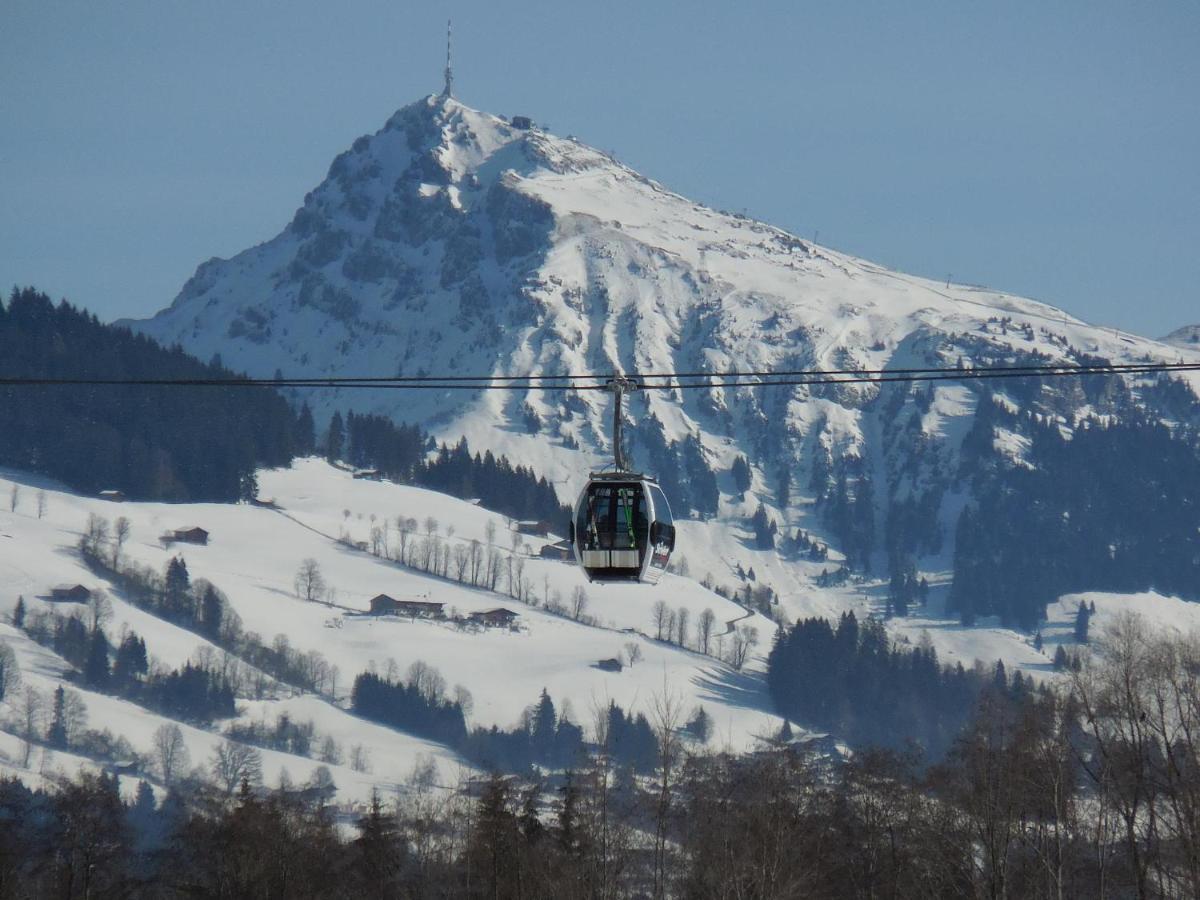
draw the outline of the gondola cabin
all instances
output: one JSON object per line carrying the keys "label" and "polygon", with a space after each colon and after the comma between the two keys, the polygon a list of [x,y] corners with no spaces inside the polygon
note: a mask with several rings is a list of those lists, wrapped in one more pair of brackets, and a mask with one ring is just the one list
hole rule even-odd
{"label": "gondola cabin", "polygon": [[675,543],[675,529],[667,499],[653,478],[632,473],[618,472],[593,474],[579,497],[570,530],[570,538],[576,558],[590,582],[619,582],[656,584],[666,569]]}

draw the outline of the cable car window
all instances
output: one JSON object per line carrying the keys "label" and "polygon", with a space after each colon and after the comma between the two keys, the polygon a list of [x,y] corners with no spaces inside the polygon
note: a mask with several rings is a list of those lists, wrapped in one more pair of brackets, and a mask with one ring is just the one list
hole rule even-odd
{"label": "cable car window", "polygon": [[671,513],[669,504],[661,488],[655,485],[649,485],[649,489],[652,494],[654,505],[654,509],[655,521],[663,523],[667,525],[673,525],[673,518]]}

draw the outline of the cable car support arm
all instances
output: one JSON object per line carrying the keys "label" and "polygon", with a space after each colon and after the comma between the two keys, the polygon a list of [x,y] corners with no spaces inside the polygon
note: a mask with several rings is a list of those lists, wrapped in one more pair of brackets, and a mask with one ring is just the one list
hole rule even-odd
{"label": "cable car support arm", "polygon": [[625,460],[622,439],[622,401],[623,395],[640,389],[640,384],[633,379],[623,376],[615,376],[607,382],[607,388],[614,394],[613,448],[615,468],[619,472],[628,471]]}

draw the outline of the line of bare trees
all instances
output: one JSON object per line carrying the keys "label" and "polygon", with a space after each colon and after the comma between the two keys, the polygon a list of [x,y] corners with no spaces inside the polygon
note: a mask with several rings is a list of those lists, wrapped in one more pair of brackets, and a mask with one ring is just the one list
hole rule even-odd
{"label": "line of bare trees", "polygon": [[718,658],[741,671],[759,639],[757,628],[746,623],[735,624],[726,631],[717,631],[718,624],[714,612],[706,607],[697,617],[693,629],[690,610],[683,606],[673,610],[664,600],[657,600],[651,608],[651,613],[655,639],[672,643],[678,646]]}

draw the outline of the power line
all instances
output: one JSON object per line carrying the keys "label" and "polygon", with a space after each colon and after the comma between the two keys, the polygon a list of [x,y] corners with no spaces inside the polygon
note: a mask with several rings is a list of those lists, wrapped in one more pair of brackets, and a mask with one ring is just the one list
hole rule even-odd
{"label": "power line", "polygon": [[[628,376],[644,390],[703,389],[737,387],[801,386],[939,381],[955,381],[1039,377],[1076,377],[1090,375],[1128,375],[1200,371],[1200,363],[1155,363],[1109,364],[1100,363],[1080,365],[993,366],[970,368],[931,368],[804,370],[650,373]],[[480,376],[345,376],[290,378],[98,378],[0,377],[0,387],[93,387],[116,386],[169,387],[376,389],[391,390],[489,390],[608,391],[609,375],[566,374],[562,375]]]}

